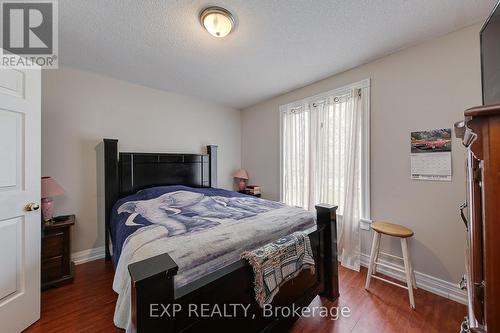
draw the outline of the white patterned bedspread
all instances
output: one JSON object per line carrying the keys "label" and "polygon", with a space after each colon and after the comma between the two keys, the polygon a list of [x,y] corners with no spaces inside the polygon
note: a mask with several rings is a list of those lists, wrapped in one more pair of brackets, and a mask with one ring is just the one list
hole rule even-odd
{"label": "white patterned bedspread", "polygon": [[[315,215],[306,210],[248,196],[237,196],[238,205],[237,210],[241,210],[245,201],[251,209],[251,214],[214,214],[217,217],[203,216],[203,221],[209,221],[210,227],[193,230],[189,232],[177,233],[172,234],[172,228],[168,227],[169,223],[154,223],[141,227],[127,237],[123,245],[116,269],[113,285],[113,290],[119,294],[115,310],[114,321],[115,325],[128,330],[130,326],[130,293],[131,283],[127,265],[167,252],[177,264],[179,268],[178,273],[174,279],[176,289],[239,260],[242,252],[252,250],[297,231],[313,231],[315,227]],[[215,196],[210,198],[216,200],[218,204],[222,204],[227,209],[236,209],[227,201],[231,198],[225,197],[220,200]],[[162,209],[169,211],[179,211],[179,203],[172,203],[170,208],[163,203]],[[141,213],[138,207],[136,211],[129,211],[130,215],[126,223],[133,223],[135,217]],[[189,218],[197,218],[190,209]],[[169,216],[164,219],[173,218]]]}

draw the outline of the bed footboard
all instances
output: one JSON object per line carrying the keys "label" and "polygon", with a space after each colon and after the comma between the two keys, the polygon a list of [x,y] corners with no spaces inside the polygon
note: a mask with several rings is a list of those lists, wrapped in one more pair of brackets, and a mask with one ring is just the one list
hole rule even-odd
{"label": "bed footboard", "polygon": [[319,241],[323,240],[324,244],[319,246],[323,251],[323,258],[320,258],[320,262],[324,267],[324,273],[320,276],[324,279],[323,285],[323,289],[320,294],[331,301],[335,301],[339,297],[338,274],[338,263],[337,240],[337,235],[336,216],[337,206],[334,206],[326,204],[315,205],[317,213],[317,222],[318,230],[322,229],[323,235]]}
{"label": "bed footboard", "polygon": [[[174,279],[179,267],[167,253],[128,265],[131,278],[131,311],[133,332],[186,332],[213,329],[232,329],[240,332],[281,331],[297,318],[265,318],[255,301],[253,290],[253,272],[250,266],[242,260],[202,278],[179,290],[175,290]],[[273,301],[282,306],[291,306],[306,307],[318,294],[333,302],[339,297],[338,284],[336,214],[336,206],[322,204],[316,206],[317,214],[317,231],[310,234],[316,265],[316,275],[304,272],[285,284]],[[248,314],[254,318],[243,317],[227,319],[192,318],[188,315],[193,307],[198,308],[202,304],[243,304],[248,305]]]}
{"label": "bed footboard", "polygon": [[133,330],[135,332],[160,332],[160,326],[164,332],[173,332],[172,322],[157,317],[151,316],[152,306],[163,304],[171,304],[174,299],[174,277],[177,273],[178,267],[174,260],[166,253],[133,263],[128,266],[129,273],[131,277],[131,311]]}

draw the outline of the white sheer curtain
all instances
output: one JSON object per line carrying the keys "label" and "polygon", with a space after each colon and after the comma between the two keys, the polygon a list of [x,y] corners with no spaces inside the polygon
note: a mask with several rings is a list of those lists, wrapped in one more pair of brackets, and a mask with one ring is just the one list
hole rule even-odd
{"label": "white sheer curtain", "polygon": [[310,158],[310,113],[308,107],[303,105],[299,106],[289,107],[282,110],[283,121],[282,125],[283,133],[283,171],[283,185],[287,190],[283,192],[283,201],[290,205],[303,207],[308,209],[310,197],[309,192],[303,190],[309,188]]}
{"label": "white sheer curtain", "polygon": [[313,211],[315,203],[328,203],[338,205],[338,248],[340,260],[343,266],[356,270],[360,268],[360,251],[359,228],[362,204],[361,163],[363,99],[361,97],[362,89],[352,89],[341,94],[326,97],[316,101],[282,108],[283,159],[282,163],[283,179],[283,201],[288,204],[300,206]]}

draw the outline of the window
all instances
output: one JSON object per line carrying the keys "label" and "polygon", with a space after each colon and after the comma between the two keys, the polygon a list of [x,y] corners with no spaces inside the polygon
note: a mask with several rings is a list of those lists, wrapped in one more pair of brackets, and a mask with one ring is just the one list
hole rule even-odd
{"label": "window", "polygon": [[281,200],[288,204],[312,210],[316,204],[325,203],[338,205],[339,222],[343,224],[340,228],[340,234],[351,228],[359,229],[360,220],[369,220],[370,210],[369,108],[370,80],[365,80],[348,86],[285,105],[280,107],[281,119]]}

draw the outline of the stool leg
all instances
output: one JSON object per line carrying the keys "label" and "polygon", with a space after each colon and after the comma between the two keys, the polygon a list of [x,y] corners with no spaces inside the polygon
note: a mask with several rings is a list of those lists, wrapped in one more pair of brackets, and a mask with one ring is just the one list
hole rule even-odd
{"label": "stool leg", "polygon": [[411,264],[411,270],[412,280],[412,284],[414,289],[418,289],[416,283],[415,273],[413,269],[413,267]]}
{"label": "stool leg", "polygon": [[381,236],[379,233],[379,240],[378,238],[376,249],[374,262],[372,270],[372,274],[376,274],[377,270],[377,263],[379,258],[380,240]]}
{"label": "stool leg", "polygon": [[401,238],[401,244],[403,255],[405,269],[406,277],[406,281],[408,289],[409,296],[410,302],[412,309],[415,309],[415,304],[413,292],[413,286],[412,277],[411,266],[409,257],[408,252],[408,248],[406,238]]}
{"label": "stool leg", "polygon": [[372,276],[375,258],[377,255],[377,250],[380,239],[380,235],[379,233],[374,231],[374,234],[372,244],[370,259],[367,275],[365,286],[365,289],[368,289],[370,285],[371,276]]}

